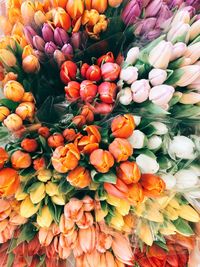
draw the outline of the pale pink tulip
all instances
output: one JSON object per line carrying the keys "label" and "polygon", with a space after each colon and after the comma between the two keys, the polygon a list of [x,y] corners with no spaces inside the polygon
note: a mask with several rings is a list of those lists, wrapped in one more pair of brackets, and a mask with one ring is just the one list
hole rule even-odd
{"label": "pale pink tulip", "polygon": [[75,198],[73,198],[65,205],[64,212],[65,217],[70,219],[75,222],[79,221],[82,218],[83,214],[83,203],[82,201]]}
{"label": "pale pink tulip", "polygon": [[127,87],[123,89],[118,93],[119,102],[123,105],[129,105],[132,101],[133,100],[131,88]]}
{"label": "pale pink tulip", "polygon": [[124,81],[124,82],[128,84],[132,84],[133,82],[137,80],[138,76],[138,70],[137,68],[132,66],[128,66],[127,68],[121,70],[120,75],[120,79]]}
{"label": "pale pink tulip", "polygon": [[[83,252],[87,253],[91,253],[95,247],[95,238],[96,240],[95,230],[94,226],[92,226],[86,229],[80,229],[79,231],[79,235],[78,237],[80,245],[83,251]],[[87,243],[86,241],[87,239]]]}
{"label": "pale pink tulip", "polygon": [[70,235],[74,232],[75,228],[75,223],[69,218],[67,218],[63,215],[65,214],[62,214],[60,220],[59,226],[61,233],[62,233],[66,236]]}
{"label": "pale pink tulip", "polygon": [[84,211],[88,212],[93,210],[94,208],[94,204],[95,206],[94,201],[90,196],[85,196],[82,201],[83,201],[83,207]]}
{"label": "pale pink tulip", "polygon": [[27,222],[27,218],[25,218],[15,211],[11,212],[9,219],[10,223],[17,226],[18,225],[22,225],[26,223]]}
{"label": "pale pink tulip", "polygon": [[42,246],[49,246],[52,241],[54,236],[51,229],[47,228],[40,228],[39,231],[38,235],[39,241]]}
{"label": "pale pink tulip", "polygon": [[183,56],[185,54],[187,47],[185,43],[181,42],[177,42],[176,45],[175,43],[172,49],[172,53],[170,59],[170,61],[172,61]]}
{"label": "pale pink tulip", "polygon": [[154,87],[150,90],[149,99],[151,101],[155,104],[165,109],[167,106],[169,102],[173,96],[173,95],[175,91],[174,87],[167,85],[159,85]]}
{"label": "pale pink tulip", "polygon": [[188,86],[189,89],[194,89],[200,92],[200,75],[199,78],[198,76],[196,80],[195,80],[190,84]]}
{"label": "pale pink tulip", "polygon": [[141,103],[147,100],[149,96],[150,86],[148,80],[142,79],[143,80],[139,80],[135,82],[131,85],[131,89],[133,93],[133,101],[137,103]]}
{"label": "pale pink tulip", "polygon": [[148,77],[150,82],[152,86],[155,86],[163,84],[167,78],[167,74],[166,70],[160,69],[153,69],[149,72],[149,76]]}
{"label": "pale pink tulip", "polygon": [[186,52],[185,51],[184,55],[186,58],[190,58],[191,59],[191,63],[189,64],[192,64],[196,62],[200,57],[200,42],[196,42],[198,43],[195,43],[191,45],[188,46]]}

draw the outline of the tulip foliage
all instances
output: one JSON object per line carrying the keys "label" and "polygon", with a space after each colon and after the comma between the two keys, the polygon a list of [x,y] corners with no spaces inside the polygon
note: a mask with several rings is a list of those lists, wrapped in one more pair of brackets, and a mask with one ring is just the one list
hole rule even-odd
{"label": "tulip foliage", "polygon": [[2,91],[0,98],[0,179],[0,266],[25,267],[71,266],[82,267],[187,267],[195,267],[200,263],[198,246],[200,218],[200,142],[199,138],[200,94],[200,36],[199,1],[135,0],[47,0],[43,1],[15,0],[7,0],[5,14],[0,15],[0,26],[3,34],[0,38],[0,84]]}

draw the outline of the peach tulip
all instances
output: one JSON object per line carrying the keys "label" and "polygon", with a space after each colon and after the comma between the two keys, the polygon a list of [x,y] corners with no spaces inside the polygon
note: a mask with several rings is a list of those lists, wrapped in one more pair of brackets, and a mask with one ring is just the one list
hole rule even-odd
{"label": "peach tulip", "polygon": [[81,166],[79,166],[74,169],[75,170],[70,171],[66,179],[72,186],[80,188],[84,188],[88,186],[91,182],[91,178],[90,173],[88,170]]}
{"label": "peach tulip", "polygon": [[94,222],[93,217],[93,215],[89,212],[84,212],[83,216],[82,217],[79,221],[76,222],[77,226],[81,229],[87,229],[87,228],[92,226]]}
{"label": "peach tulip", "polygon": [[75,225],[73,221],[69,218],[66,218],[62,213],[60,220],[59,226],[61,233],[62,233],[66,236],[70,235],[74,232],[75,228]]}
{"label": "peach tulip", "polygon": [[9,81],[5,84],[5,85],[3,89],[5,97],[12,101],[17,102],[21,101],[24,95],[25,90],[24,89],[22,85],[19,82],[11,80]]}
{"label": "peach tulip", "polygon": [[65,205],[64,212],[65,218],[68,218],[75,222],[79,221],[82,218],[83,214],[83,202],[80,200],[75,198],[71,198],[69,202]]}
{"label": "peach tulip", "polygon": [[117,162],[126,161],[133,153],[133,149],[131,145],[126,139],[120,138],[115,138],[113,142],[109,145],[109,151],[114,157]]}
{"label": "peach tulip", "polygon": [[21,120],[32,120],[34,116],[35,112],[35,104],[30,102],[24,102],[20,104],[17,108],[15,112],[17,112],[15,113],[23,119]]}
{"label": "peach tulip", "polygon": [[82,201],[83,201],[83,207],[84,211],[88,212],[93,210],[95,206],[95,203],[93,199],[89,196],[85,196]]}
{"label": "peach tulip", "polygon": [[117,177],[121,179],[123,182],[127,184],[136,183],[138,182],[141,176],[141,174],[140,170],[138,166],[135,162],[126,161],[120,164],[118,169],[117,170]]}
{"label": "peach tulip", "polygon": [[8,153],[6,152],[4,148],[0,147],[0,169],[2,169],[5,163],[8,161],[9,157]]}
{"label": "peach tulip", "polygon": [[0,221],[3,221],[4,220],[10,215],[11,211],[11,207],[9,202],[5,200],[1,199],[0,200]]}
{"label": "peach tulip", "polygon": [[44,228],[40,228],[39,231],[38,235],[39,241],[42,246],[46,246],[50,245],[50,244],[52,241],[54,236],[51,230],[52,229]]}
{"label": "peach tulip", "polygon": [[129,186],[128,196],[128,199],[131,204],[136,205],[139,203],[141,203],[144,199],[144,195],[142,187],[139,183],[136,183]]}
{"label": "peach tulip", "polygon": [[7,130],[13,131],[17,131],[21,129],[23,125],[23,121],[22,121],[21,117],[16,114],[11,114],[9,115],[8,115],[6,119],[5,119],[3,123],[4,123],[4,125],[9,129]]}
{"label": "peach tulip", "polygon": [[98,252],[103,253],[104,253],[111,248],[112,242],[112,236],[103,232],[97,232],[96,239],[97,239],[96,244],[96,248]]}
{"label": "peach tulip", "polygon": [[110,168],[114,165],[114,159],[111,153],[108,151],[100,149],[97,149],[93,151],[90,156],[90,163],[94,166],[96,170],[102,173],[104,173],[108,172]]}
{"label": "peach tulip", "polygon": [[126,115],[120,115],[115,118],[112,122],[111,127],[112,133],[114,137],[125,138],[127,138],[131,136],[135,128],[135,125],[133,116],[129,114],[124,114]]}
{"label": "peach tulip", "polygon": [[106,183],[104,183],[104,188],[107,192],[107,193],[120,199],[126,199],[128,192],[128,187],[123,181],[118,178],[116,182],[116,184]]}
{"label": "peach tulip", "polygon": [[[95,242],[96,240],[95,241],[96,236],[95,234],[95,230],[94,226],[92,226],[86,229],[80,229],[79,232],[78,239],[81,247],[84,253],[90,253],[94,250],[95,246]],[[86,241],[87,239],[87,243]]]}
{"label": "peach tulip", "polygon": [[9,115],[10,113],[10,111],[7,107],[3,106],[0,106],[0,122],[3,122],[5,118],[6,119]]}
{"label": "peach tulip", "polygon": [[15,66],[17,61],[16,58],[13,53],[6,49],[0,49],[0,59],[1,59],[0,61],[8,67],[13,67]]}
{"label": "peach tulip", "polygon": [[39,61],[37,57],[33,55],[29,55],[27,56],[23,59],[22,64],[23,70],[27,73],[37,73],[40,69],[40,65]]}
{"label": "peach tulip", "polygon": [[27,153],[23,152],[19,150],[16,151],[12,154],[11,159],[12,166],[16,169],[21,169],[30,167],[30,166],[32,162],[31,156]]}

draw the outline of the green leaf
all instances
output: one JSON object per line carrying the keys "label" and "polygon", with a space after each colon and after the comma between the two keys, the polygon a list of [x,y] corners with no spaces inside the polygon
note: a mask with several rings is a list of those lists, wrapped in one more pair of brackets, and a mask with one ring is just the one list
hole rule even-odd
{"label": "green leaf", "polygon": [[43,266],[44,262],[45,264],[46,255],[43,255],[39,257],[40,261],[38,265],[36,266],[39,267]]}
{"label": "green leaf", "polygon": [[26,92],[30,92],[31,88],[31,84],[30,81],[24,79],[23,82],[23,87],[24,87]]}
{"label": "green leaf", "polygon": [[168,112],[157,105],[153,104],[155,103],[149,102],[148,103],[144,103],[146,104],[141,108],[142,112],[144,108],[144,113],[147,112],[149,114],[162,115],[166,115],[170,113]]}
{"label": "green leaf", "polygon": [[171,107],[178,103],[181,97],[182,96],[176,95],[174,96],[173,97],[170,101],[169,104],[170,108]]}
{"label": "green leaf", "polygon": [[143,127],[142,131],[145,135],[149,137],[153,136],[156,132],[157,131],[155,127],[152,125],[151,124],[147,125],[144,129]]}
{"label": "green leaf", "polygon": [[9,253],[6,267],[12,267],[15,256],[13,253]]}
{"label": "green leaf", "polygon": [[141,155],[139,154],[143,154],[150,157],[154,159],[157,159],[156,155],[150,150],[148,149],[139,149],[134,151],[136,152],[134,153]]}
{"label": "green leaf", "polygon": [[[179,67],[182,63],[184,58],[182,57],[180,58],[179,58],[171,62],[168,66],[169,69],[172,70],[179,68]],[[167,77],[168,79],[171,75]],[[173,75],[173,70],[172,73]]]}
{"label": "green leaf", "polygon": [[113,184],[116,184],[117,177],[116,174],[110,171],[110,172],[104,174],[100,173],[97,173],[97,174],[93,176],[93,181],[97,183],[101,183],[106,182]]}
{"label": "green leaf", "polygon": [[1,105],[5,106],[9,109],[11,110],[15,110],[19,105],[19,103],[17,102],[11,101],[13,100],[5,99],[1,99],[0,102]]}
{"label": "green leaf", "polygon": [[168,248],[166,244],[160,241],[155,241],[154,243],[165,250],[168,251]]}
{"label": "green leaf", "polygon": [[26,241],[28,242],[32,240],[36,234],[36,227],[32,224],[29,223],[29,224],[24,225],[22,231],[21,231],[17,240],[17,246],[23,242]]}
{"label": "green leaf", "polygon": [[193,230],[192,229],[188,223],[184,220],[181,218],[176,219],[178,220],[172,221],[172,222],[178,231],[184,235],[189,236],[194,234]]}
{"label": "green leaf", "polygon": [[7,252],[10,253],[17,247],[17,239],[13,238],[11,241]]}
{"label": "green leaf", "polygon": [[184,71],[181,69],[177,69],[179,70],[175,70],[173,74],[165,81],[165,84],[172,85],[176,84],[184,74]]}
{"label": "green leaf", "polygon": [[54,220],[57,224],[59,224],[61,215],[63,210],[63,207],[55,205],[50,199],[48,203],[49,210]]}

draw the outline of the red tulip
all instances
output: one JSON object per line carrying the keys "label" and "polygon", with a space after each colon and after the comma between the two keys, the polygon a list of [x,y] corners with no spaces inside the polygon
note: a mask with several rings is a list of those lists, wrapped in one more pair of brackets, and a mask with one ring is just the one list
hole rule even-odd
{"label": "red tulip", "polygon": [[97,63],[100,67],[103,63],[104,64],[109,62],[114,63],[114,57],[112,52],[108,52],[108,53],[102,56],[97,59]]}
{"label": "red tulip", "polygon": [[81,67],[80,73],[81,71],[81,76],[84,78],[86,78],[86,73],[88,69],[90,66],[86,63],[84,63]]}
{"label": "red tulip", "polygon": [[119,65],[115,63],[111,63],[110,62],[103,64],[101,67],[102,77],[104,81],[114,81],[119,77],[120,71],[121,69]]}
{"label": "red tulip", "polygon": [[95,85],[92,81],[86,80],[82,82],[80,86],[80,95],[82,100],[88,102],[92,102],[94,99],[97,93],[97,85]]}
{"label": "red tulip", "polygon": [[65,85],[66,99],[71,102],[78,100],[80,97],[80,84],[78,82],[74,81],[70,81],[66,87]]}
{"label": "red tulip", "polygon": [[63,83],[67,85],[69,81],[74,80],[75,80],[77,71],[77,67],[75,63],[71,61],[66,61],[62,64],[60,74],[60,77]]}
{"label": "red tulip", "polygon": [[104,82],[100,84],[98,88],[98,93],[100,94],[100,98],[102,102],[109,104],[111,104],[115,102],[116,95],[117,89],[117,87],[115,83],[105,82]]}
{"label": "red tulip", "polygon": [[96,65],[94,65],[90,66],[87,70],[86,75],[86,79],[89,80],[93,81],[97,81],[101,80],[101,71],[100,67]]}

